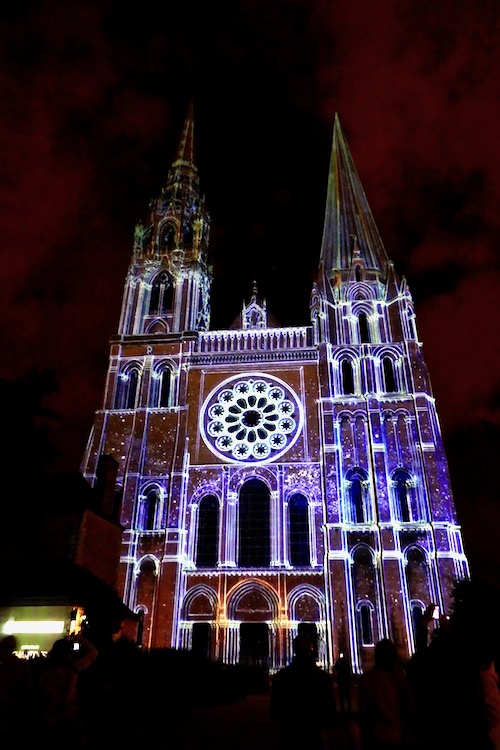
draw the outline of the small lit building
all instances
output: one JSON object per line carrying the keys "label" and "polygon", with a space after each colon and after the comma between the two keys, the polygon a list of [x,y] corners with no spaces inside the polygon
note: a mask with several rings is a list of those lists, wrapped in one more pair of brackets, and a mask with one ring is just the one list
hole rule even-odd
{"label": "small lit building", "polygon": [[104,642],[125,622],[125,629],[135,639],[139,617],[133,615],[123,603],[116,589],[122,529],[118,521],[119,499],[115,497],[116,462],[110,456],[102,456],[98,470],[99,480],[93,489],[80,473],[46,477],[37,494],[38,502],[44,507],[37,523],[25,523],[25,531],[16,540],[17,554],[12,553],[2,566],[0,577],[0,637],[11,633],[17,637],[20,651],[30,656],[48,651],[56,639],[83,630],[96,642]]}

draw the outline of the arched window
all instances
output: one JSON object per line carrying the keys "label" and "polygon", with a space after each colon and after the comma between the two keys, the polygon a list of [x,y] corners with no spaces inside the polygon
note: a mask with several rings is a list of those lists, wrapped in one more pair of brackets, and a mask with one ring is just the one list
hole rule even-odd
{"label": "arched window", "polygon": [[289,506],[289,561],[292,566],[310,566],[310,560],[309,526],[308,507],[307,498],[300,494],[296,494],[290,499]]}
{"label": "arched window", "polygon": [[219,524],[219,505],[217,497],[213,495],[207,495],[200,500],[196,554],[196,566],[202,568],[212,568],[217,566],[218,560]]}
{"label": "arched window", "polygon": [[394,371],[394,365],[392,359],[389,357],[384,357],[382,361],[383,372],[385,388],[385,393],[392,393],[397,392],[397,389]]}
{"label": "arched window", "polygon": [[356,605],[356,624],[360,643],[365,646],[372,645],[376,637],[376,624],[373,620],[375,609],[375,604],[378,598],[377,578],[373,558],[373,550],[363,544],[357,547],[353,553],[352,582]]}
{"label": "arched window", "polygon": [[261,480],[251,479],[244,484],[240,490],[239,505],[238,562],[239,567],[269,567],[270,563],[270,496],[268,487]]}
{"label": "arched window", "polygon": [[358,607],[359,626],[359,630],[361,638],[361,642],[363,646],[372,645],[374,641],[373,638],[372,613],[372,607],[367,603],[363,603]]}
{"label": "arched window", "polygon": [[355,270],[355,280],[358,282],[362,280],[362,271],[360,266],[358,265],[356,265]]}
{"label": "arched window", "polygon": [[366,313],[360,313],[358,317],[359,333],[360,343],[371,343],[370,334],[368,320]]}
{"label": "arched window", "polygon": [[410,475],[406,470],[398,469],[393,473],[393,479],[395,491],[396,505],[399,520],[403,522],[409,522],[411,519],[411,511],[410,500],[408,491],[411,486],[411,479]]}
{"label": "arched window", "polygon": [[411,602],[411,620],[414,639],[417,649],[421,645],[427,645],[427,643],[423,644],[419,643],[421,637],[422,629],[423,608],[421,602]]}
{"label": "arched window", "polygon": [[192,223],[186,223],[183,228],[183,240],[185,248],[189,248],[193,245],[193,240],[194,232]]}
{"label": "arched window", "polygon": [[406,551],[405,575],[409,600],[412,604],[412,612],[413,607],[418,606],[423,612],[428,603],[436,599],[433,591],[432,576],[428,560],[426,555],[423,549],[417,545],[412,545]]}
{"label": "arched window", "polygon": [[166,367],[160,372],[159,395],[159,404],[158,404],[160,408],[166,408],[170,406],[170,399],[171,377],[171,372],[170,368]]}
{"label": "arched window", "polygon": [[172,281],[167,272],[163,271],[154,278],[151,291],[149,309],[149,315],[159,315],[163,314],[171,309],[172,305],[173,286]]}
{"label": "arched window", "polygon": [[349,494],[350,517],[353,523],[365,523],[369,520],[366,505],[366,489],[367,475],[364,470],[356,468],[351,470],[347,473],[346,478],[349,483]]}
{"label": "arched window", "polygon": [[135,408],[137,396],[138,376],[138,370],[134,368],[129,371],[128,376],[128,386],[127,390],[125,408],[127,409],[131,409]]}
{"label": "arched window", "polygon": [[137,367],[131,367],[127,370],[122,372],[118,378],[115,399],[114,408],[121,409],[132,409],[136,407],[139,377],[139,371]]}
{"label": "arched window", "polygon": [[157,518],[157,514],[159,506],[159,496],[157,490],[153,489],[148,491],[143,504],[142,525],[142,529],[147,530],[153,530],[156,528]]}
{"label": "arched window", "polygon": [[[150,610],[151,605],[154,600],[157,582],[157,570],[154,561],[149,558],[145,558],[140,564],[139,574],[137,580],[137,585],[136,592],[137,602],[145,605]],[[147,625],[150,623],[144,622],[144,634],[147,630]]]}
{"label": "arched window", "polygon": [[343,359],[341,364],[342,382],[342,391],[344,395],[349,395],[355,393],[354,379],[353,367],[352,363],[350,359]]}
{"label": "arched window", "polygon": [[175,249],[176,227],[172,222],[168,222],[165,226],[163,231],[162,238],[162,245],[170,252]]}

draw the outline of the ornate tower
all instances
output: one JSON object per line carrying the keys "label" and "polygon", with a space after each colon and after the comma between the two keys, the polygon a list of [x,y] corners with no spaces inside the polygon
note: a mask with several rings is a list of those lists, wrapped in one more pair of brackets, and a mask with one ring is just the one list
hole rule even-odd
{"label": "ornate tower", "polygon": [[311,294],[311,325],[280,328],[253,286],[251,298],[228,330],[209,330],[211,272],[207,258],[209,219],[200,193],[193,148],[193,116],[188,112],[178,152],[161,196],[151,203],[148,224],[136,227],[133,255],[126,282],[118,336],[112,338],[103,408],[97,412],[81,470],[93,485],[100,455],[112,455],[119,463],[117,492],[121,495],[123,534],[119,584],[125,604],[142,615],[142,647],[186,647],[229,663],[261,664],[274,671],[290,659],[292,639],[300,629],[312,633],[319,662],[330,669],[339,650],[349,651],[355,671],[371,664],[374,643],[384,635],[393,638],[403,659],[414,651],[414,626],[423,609],[434,600],[447,613],[454,582],[469,575],[455,510],[435,404],[416,329],[412,300],[406,281],[398,277],[384,249],[337,117],[334,126],[324,231],[317,278]]}

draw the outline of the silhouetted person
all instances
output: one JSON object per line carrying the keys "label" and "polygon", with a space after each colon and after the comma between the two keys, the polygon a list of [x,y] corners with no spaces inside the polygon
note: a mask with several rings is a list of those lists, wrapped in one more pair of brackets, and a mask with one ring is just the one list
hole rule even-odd
{"label": "silhouetted person", "polygon": [[16,637],[12,635],[6,635],[0,642],[0,747],[7,747],[8,743],[15,747],[23,746],[24,741],[28,745],[28,734],[32,729],[32,725],[26,723],[26,717],[32,716],[34,707],[34,684],[32,672],[27,659],[18,658],[14,652],[18,650],[18,643]]}
{"label": "silhouetted person", "polygon": [[98,653],[96,648],[80,634],[55,641],[44,663],[37,672],[37,686],[40,703],[40,716],[43,738],[50,748],[84,747],[85,737],[85,721],[80,706],[78,690],[79,674],[93,663]]}
{"label": "silhouetted person", "polygon": [[417,703],[418,720],[417,724],[418,736],[422,746],[427,750],[432,750],[439,746],[462,750],[492,750],[495,746],[495,714],[498,710],[490,699],[496,695],[490,691],[494,674],[488,671],[495,651],[497,618],[488,617],[487,607],[492,605],[488,599],[489,592],[468,581],[462,581],[457,584],[453,593],[454,602],[450,618],[441,615],[430,630],[428,647],[417,652],[410,661],[408,674],[412,682]]}
{"label": "silhouetted person", "polygon": [[483,706],[483,715],[485,720],[486,728],[491,744],[492,750],[500,750],[500,701],[499,678],[492,655],[486,646],[479,661],[479,690]]}
{"label": "silhouetted person", "polygon": [[415,716],[415,704],[411,686],[404,672],[399,665],[395,644],[389,639],[382,639],[375,645],[374,666],[366,671],[360,678],[358,699],[361,725],[362,744],[363,750],[401,750],[412,736]]}
{"label": "silhouetted person", "polygon": [[299,634],[293,641],[294,656],[289,666],[283,668],[274,675],[271,685],[270,706],[271,717],[280,723],[280,747],[289,750],[322,750],[333,747],[333,732],[336,712],[333,681],[332,676],[316,665],[313,655],[313,642],[307,634]]}
{"label": "silhouetted person", "polygon": [[338,692],[340,709],[342,713],[351,713],[352,708],[351,701],[351,666],[348,658],[341,652],[338,659],[336,661],[334,667],[337,677]]}
{"label": "silhouetted person", "polygon": [[[87,732],[91,739],[90,745],[98,746],[102,744],[117,745],[131,743],[133,734],[136,730],[136,726],[123,721],[123,716],[132,715],[137,709],[143,692],[130,690],[130,685],[144,683],[144,677],[141,668],[145,658],[134,642],[124,635],[121,626],[112,635],[110,641],[100,645],[98,657],[92,667],[81,678],[84,689],[88,717]],[[146,691],[147,695],[152,698],[150,691]]]}

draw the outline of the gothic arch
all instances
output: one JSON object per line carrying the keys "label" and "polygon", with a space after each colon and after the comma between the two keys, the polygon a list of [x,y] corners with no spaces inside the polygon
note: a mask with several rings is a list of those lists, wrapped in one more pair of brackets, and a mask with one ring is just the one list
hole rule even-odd
{"label": "gothic arch", "polygon": [[253,469],[245,468],[238,469],[231,475],[228,490],[238,495],[243,485],[251,479],[258,479],[267,485],[270,493],[276,492],[278,488],[276,474],[273,470],[266,466],[258,466]]}
{"label": "gothic arch", "polygon": [[126,364],[121,370],[117,378],[114,405],[114,409],[134,409],[138,401],[143,370],[141,363],[134,361]]}
{"label": "gothic arch", "polygon": [[362,524],[371,522],[371,507],[369,501],[369,480],[367,471],[359,467],[353,467],[346,472],[345,479],[345,484],[347,492],[347,501],[346,514],[347,518],[351,523]]}
{"label": "gothic arch", "polygon": [[141,607],[144,612],[148,611],[148,616],[143,618],[141,622],[141,643],[143,638],[143,634],[146,635],[146,642],[149,643],[151,635],[151,625],[150,614],[153,610],[153,603],[155,600],[158,581],[159,563],[158,559],[151,555],[145,555],[135,564],[135,607]]}
{"label": "gothic arch", "polygon": [[207,493],[199,500],[198,509],[197,520],[195,560],[196,567],[201,568],[216,568],[219,561],[219,539],[220,505],[219,498],[214,494]]}
{"label": "gothic arch", "polygon": [[158,559],[153,555],[147,554],[138,559],[135,565],[134,570],[136,577],[140,575],[146,568],[151,571],[154,576],[158,575],[160,567],[160,563]]}
{"label": "gothic arch", "polygon": [[427,551],[421,546],[416,544],[411,544],[404,551],[404,556],[405,574],[408,592],[408,596],[410,600],[419,600],[426,603],[426,606],[434,600],[431,571],[428,555]]}
{"label": "gothic arch", "polygon": [[290,493],[287,499],[288,511],[288,522],[287,526],[288,532],[288,559],[292,567],[311,566],[310,521],[310,502],[308,497],[302,492],[295,491]]}
{"label": "gothic arch", "polygon": [[364,646],[373,645],[378,638],[376,615],[378,604],[378,586],[374,550],[364,543],[360,543],[351,550],[351,565],[352,585],[356,616],[356,629],[359,645]]}
{"label": "gothic arch", "polygon": [[353,424],[359,419],[363,420],[366,424],[366,414],[360,409],[356,408],[355,410],[351,411],[347,409],[343,410],[338,413],[337,420],[339,424],[343,421],[347,421],[352,424]]}
{"label": "gothic arch", "polygon": [[168,271],[161,268],[151,280],[151,284],[148,309],[148,315],[162,315],[171,310],[172,306],[174,283],[172,277]]}
{"label": "gothic arch", "polygon": [[279,599],[273,588],[264,582],[253,579],[238,584],[228,592],[226,600],[227,617],[229,620],[254,622],[261,621],[276,620],[279,612]]}
{"label": "gothic arch", "polygon": [[195,619],[215,619],[219,602],[217,594],[212,588],[204,584],[199,584],[191,588],[186,594],[182,606],[182,616],[184,620]]}
{"label": "gothic arch", "polygon": [[158,318],[148,324],[145,328],[145,333],[158,334],[162,335],[169,332],[169,327],[166,321],[162,319]]}
{"label": "gothic arch", "polygon": [[158,231],[160,241],[159,243],[162,249],[166,249],[168,253],[171,253],[176,247],[178,243],[179,231],[179,226],[177,221],[170,217],[160,225]]}
{"label": "gothic arch", "polygon": [[258,477],[252,475],[240,487],[238,495],[238,567],[265,568],[270,567],[271,559],[271,499],[268,484]]}
{"label": "gothic arch", "polygon": [[340,374],[341,386],[339,390],[343,395],[354,395],[356,392],[356,381],[353,360],[347,356],[340,359]]}
{"label": "gothic arch", "polygon": [[148,483],[140,492],[138,496],[136,516],[136,526],[138,530],[151,531],[161,528],[163,524],[165,490],[159,483]]}
{"label": "gothic arch", "polygon": [[290,591],[288,595],[288,610],[290,620],[303,621],[322,621],[326,619],[326,604],[323,592],[317,588],[307,584],[299,584]]}
{"label": "gothic arch", "polygon": [[[371,304],[367,305],[359,304],[356,303],[371,302],[376,300],[376,291],[370,283],[362,280],[357,280],[356,283],[351,283],[348,288],[347,293],[347,299],[351,302],[355,303],[355,314],[359,314],[362,310],[368,314],[370,314],[373,310]],[[364,267],[361,272],[364,276]]]}
{"label": "gothic arch", "polygon": [[167,408],[171,406],[175,403],[175,389],[177,377],[177,367],[170,359],[164,359],[155,365],[153,372],[154,387],[152,397],[152,406],[160,408]]}
{"label": "gothic arch", "polygon": [[387,355],[382,357],[381,364],[381,372],[380,370],[382,391],[386,393],[395,393],[399,391],[398,385],[397,384],[396,365],[393,358]]}
{"label": "gothic arch", "polygon": [[394,500],[395,516],[400,522],[410,522],[417,519],[415,517],[416,513],[414,493],[414,480],[411,472],[407,469],[403,467],[399,467],[391,473],[391,480],[393,491]]}

